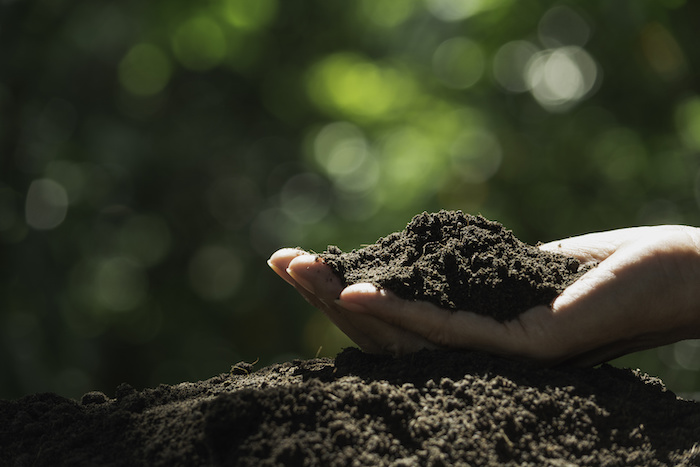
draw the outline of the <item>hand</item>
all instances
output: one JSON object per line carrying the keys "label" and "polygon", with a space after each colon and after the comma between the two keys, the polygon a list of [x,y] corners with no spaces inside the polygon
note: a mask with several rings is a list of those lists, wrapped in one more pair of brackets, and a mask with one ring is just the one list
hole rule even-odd
{"label": "hand", "polygon": [[386,353],[398,355],[423,348],[435,348],[436,346],[418,335],[401,328],[396,327],[368,314],[355,313],[346,309],[338,304],[343,287],[338,277],[317,257],[299,249],[285,248],[274,253],[268,261],[268,265],[281,277],[295,288],[311,304],[322,311],[328,318],[363,350],[370,353]]}
{"label": "hand", "polygon": [[[386,327],[374,323],[372,339],[382,350],[398,354],[411,352],[426,346],[484,350],[492,353],[552,364],[564,361],[580,365],[596,364],[627,353],[700,336],[700,229],[683,226],[657,226],[632,228],[585,235],[543,245],[542,249],[574,256],[584,264],[599,261],[598,265],[565,290],[550,307],[538,306],[523,313],[516,319],[502,323],[486,316],[467,311],[449,312],[426,302],[401,300],[388,291],[380,290],[369,284],[355,284],[341,291],[334,305],[346,309],[346,322],[355,323],[355,333],[363,334],[364,329],[356,317],[373,317]],[[297,269],[294,263],[289,269],[315,287],[319,279],[333,277],[331,270],[318,261],[314,275]],[[390,328],[392,333],[405,331],[400,342],[391,342]],[[363,350],[376,351],[365,347],[352,336],[348,334]]]}

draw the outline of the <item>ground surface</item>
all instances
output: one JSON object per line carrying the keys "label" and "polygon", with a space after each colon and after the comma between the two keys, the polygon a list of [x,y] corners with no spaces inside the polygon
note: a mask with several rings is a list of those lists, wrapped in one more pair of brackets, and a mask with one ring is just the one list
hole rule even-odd
{"label": "ground surface", "polygon": [[0,403],[0,465],[20,466],[87,465],[368,465],[698,465],[700,461],[700,404],[676,398],[655,379],[607,366],[594,369],[541,369],[477,353],[426,351],[399,359],[365,354],[355,349],[347,349],[336,358],[289,362],[254,371],[250,365],[240,364],[231,372],[206,380],[138,391],[125,384],[118,387],[112,399],[101,393],[87,393],[80,402],[49,394],[38,394]]}

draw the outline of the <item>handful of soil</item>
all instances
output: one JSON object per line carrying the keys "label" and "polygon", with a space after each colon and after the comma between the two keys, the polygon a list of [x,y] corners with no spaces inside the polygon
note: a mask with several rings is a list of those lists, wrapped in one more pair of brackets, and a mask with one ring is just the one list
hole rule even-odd
{"label": "handful of soil", "polygon": [[340,278],[344,286],[367,282],[391,291],[403,299],[427,301],[449,310],[465,310],[490,316],[501,322],[511,320],[530,308],[539,305],[550,305],[562,291],[593,266],[583,267],[576,258],[543,251],[518,239],[500,223],[457,211],[442,210],[437,213],[423,213],[415,216],[403,231],[393,233],[364,248],[344,253],[336,246],[330,246],[320,256]]}

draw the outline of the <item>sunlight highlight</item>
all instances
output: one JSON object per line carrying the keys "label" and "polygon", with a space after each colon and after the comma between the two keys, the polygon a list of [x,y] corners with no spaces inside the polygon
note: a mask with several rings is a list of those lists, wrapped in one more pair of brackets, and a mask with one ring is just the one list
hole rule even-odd
{"label": "sunlight highlight", "polygon": [[566,111],[589,94],[593,89],[598,77],[598,67],[594,60],[584,49],[574,46],[569,46],[538,52],[529,60],[526,71],[526,81],[535,99],[546,109],[553,112],[559,112]]}

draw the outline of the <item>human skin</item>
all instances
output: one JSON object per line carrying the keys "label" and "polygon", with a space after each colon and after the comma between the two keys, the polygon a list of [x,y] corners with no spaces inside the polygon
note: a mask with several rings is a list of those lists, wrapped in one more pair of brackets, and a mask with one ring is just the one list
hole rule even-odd
{"label": "human skin", "polygon": [[321,310],[365,352],[401,355],[425,348],[473,349],[549,365],[565,362],[583,366],[594,365],[625,354],[690,338],[700,338],[700,229],[687,226],[654,226],[629,228],[589,234],[543,244],[540,249],[576,257],[583,264],[600,263],[560,293],[551,305],[531,308],[512,320],[501,323],[492,318],[469,310],[447,311],[427,302],[400,299],[388,290],[381,290],[370,284],[355,284],[344,288],[339,279],[320,258],[298,249],[282,249],[273,254],[268,263],[276,273],[292,285],[313,305]]}

